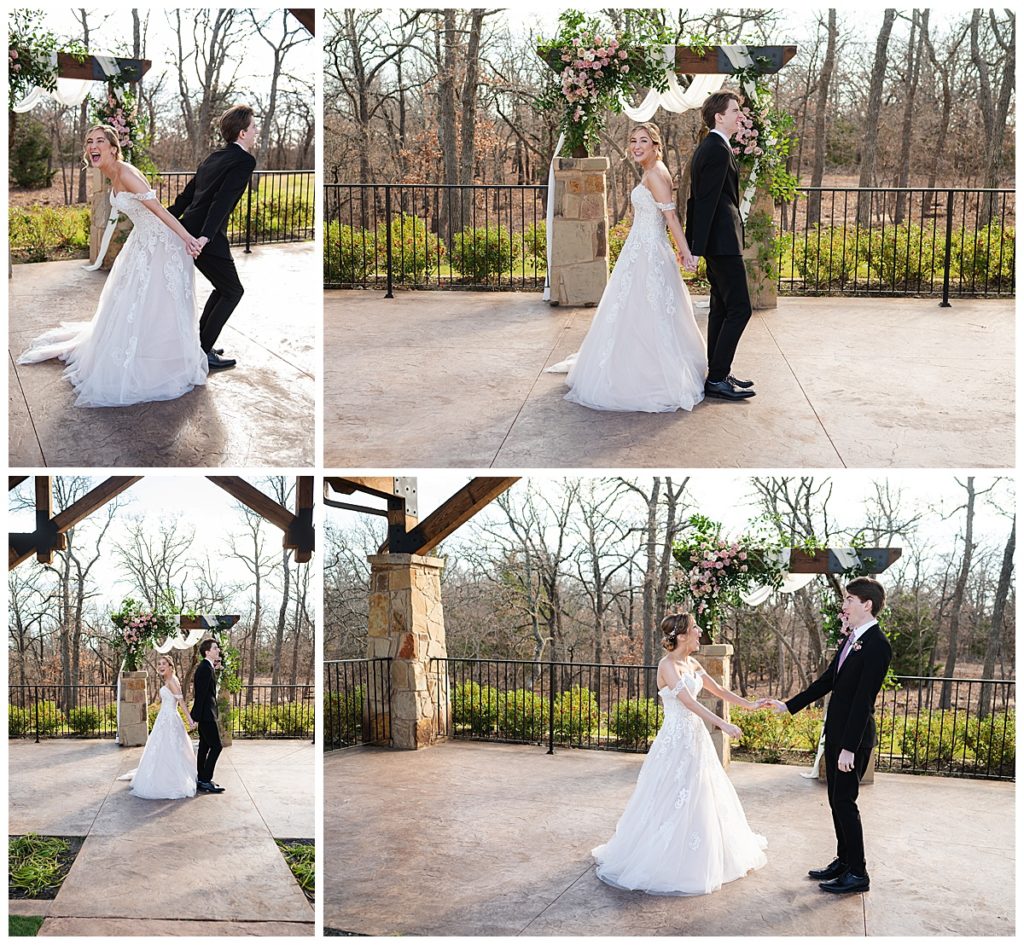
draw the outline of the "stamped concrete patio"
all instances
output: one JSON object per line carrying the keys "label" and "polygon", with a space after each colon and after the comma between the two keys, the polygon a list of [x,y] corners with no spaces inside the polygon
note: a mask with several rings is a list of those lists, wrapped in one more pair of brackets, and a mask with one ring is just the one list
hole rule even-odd
{"label": "stamped concrete patio", "polygon": [[[325,464],[335,468],[408,466],[425,467],[1006,467],[1014,465],[1014,300],[957,300],[946,310],[936,300],[781,298],[778,310],[756,313],[742,340],[735,367],[737,375],[755,379],[759,396],[740,404],[706,400],[691,413],[653,414],[595,412],[563,400],[564,377],[542,372],[579,348],[595,309],[551,307],[533,293],[399,292],[389,301],[379,291],[326,291],[324,396]],[[701,330],[706,327],[706,299],[696,299]]]}
{"label": "stamped concrete patio", "polygon": [[326,754],[324,766],[324,928],[373,935],[543,936],[736,935],[748,936],[923,935],[1013,936],[1015,924],[1014,784],[880,774],[861,794],[872,886],[870,893],[839,898],[820,891],[804,874],[809,867],[825,865],[835,850],[824,785],[804,779],[796,767],[734,763],[729,770],[752,827],[769,837],[769,864],[709,897],[655,897],[613,889],[596,880],[589,850],[609,837],[635,783],[642,755],[562,749],[550,757],[539,747],[452,742],[418,753],[358,748]]}
{"label": "stamped concrete patio", "polygon": [[[75,408],[74,391],[61,375],[64,365],[57,360],[35,365],[17,365],[15,359],[33,337],[64,322],[90,319],[107,274],[82,270],[82,260],[16,265],[9,286],[9,464],[14,467],[297,467],[314,465],[314,421],[317,326],[321,316],[318,264],[313,243],[255,246],[250,256],[237,249],[234,258],[246,293],[220,337],[227,355],[238,359],[238,367],[210,374],[207,384],[176,400],[117,408]],[[210,292],[210,284],[198,273],[196,281],[200,310]]]}
{"label": "stamped concrete patio", "polygon": [[11,913],[46,916],[39,935],[141,936],[314,935],[314,913],[273,840],[314,837],[314,747],[306,741],[237,741],[220,756],[215,777],[226,793],[173,801],[148,801],[135,798],[117,777],[137,766],[142,749],[121,749],[111,740],[53,740],[40,743],[9,741],[9,833],[82,836],[87,838],[56,898],[50,902],[10,901]]}

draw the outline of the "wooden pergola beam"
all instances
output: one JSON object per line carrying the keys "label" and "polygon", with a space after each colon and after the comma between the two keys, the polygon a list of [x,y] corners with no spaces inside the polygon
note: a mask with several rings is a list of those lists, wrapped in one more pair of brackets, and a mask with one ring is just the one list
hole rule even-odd
{"label": "wooden pergola beam", "polygon": [[307,563],[311,560],[315,545],[315,531],[313,525],[313,486],[312,477],[304,476],[296,477],[296,513],[289,510],[240,477],[208,476],[210,481],[284,532],[283,548],[293,551],[296,563]]}
{"label": "wooden pergola beam", "polygon": [[[839,558],[832,549],[822,549],[811,552],[801,549],[791,549],[788,569],[789,573],[818,574],[842,574],[844,568]],[[873,574],[883,573],[902,556],[902,548],[863,548],[855,550],[861,561],[868,564]],[[854,549],[839,549],[848,553]]]}
{"label": "wooden pergola beam", "polygon": [[60,533],[64,533],[143,478],[142,476],[121,476],[119,477],[110,477],[63,511],[59,512],[53,519]]}
{"label": "wooden pergola beam", "polygon": [[679,74],[687,75],[704,74],[729,74],[733,72],[734,67],[726,50],[731,49],[738,53],[744,50],[755,62],[759,59],[765,59],[769,61],[759,63],[759,73],[764,74],[776,73],[795,57],[798,47],[794,45],[779,46],[723,46],[717,45],[708,47],[702,54],[687,47],[677,46],[675,52],[675,71]]}
{"label": "wooden pergola beam", "polygon": [[515,483],[519,477],[478,477],[473,479],[421,522],[410,530],[396,542],[391,538],[384,550],[394,553],[425,555],[447,537]]}
{"label": "wooden pergola beam", "polygon": [[[82,58],[66,52],[57,52],[57,75],[61,78],[106,82],[110,79],[95,55],[86,55]],[[150,60],[118,57],[103,57],[116,61],[121,78],[129,82],[139,82],[152,65]]]}
{"label": "wooden pergola beam", "polygon": [[[212,630],[213,628],[209,626],[202,616],[193,617],[182,615],[179,618],[179,627],[183,630],[208,629]],[[240,615],[215,615],[219,625],[224,622],[229,628],[234,626],[240,621]]]}
{"label": "wooden pergola beam", "polygon": [[306,9],[308,8],[296,9],[288,8],[288,12],[297,19],[300,23],[312,36],[316,36],[315,29],[316,21],[314,9]]}
{"label": "wooden pergola beam", "polygon": [[9,476],[9,491],[11,491],[30,478],[26,475],[16,476]]}

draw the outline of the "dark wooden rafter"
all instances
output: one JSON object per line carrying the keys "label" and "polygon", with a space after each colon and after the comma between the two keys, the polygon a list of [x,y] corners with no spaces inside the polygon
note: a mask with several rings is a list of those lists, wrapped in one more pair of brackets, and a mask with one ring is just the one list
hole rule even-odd
{"label": "dark wooden rafter", "polygon": [[19,476],[9,476],[9,491],[10,491],[16,488],[22,483],[26,481],[29,477],[26,475],[21,475]]}
{"label": "dark wooden rafter", "polygon": [[296,507],[294,513],[240,477],[208,476],[210,481],[284,532],[283,547],[294,552],[294,560],[298,563],[307,563],[311,560],[315,545],[315,530],[313,524],[313,481],[311,476],[297,476],[295,497]]}
{"label": "dark wooden rafter", "polygon": [[315,10],[310,8],[302,8],[298,9],[288,8],[288,12],[299,21],[299,22],[312,36],[316,36],[315,29],[316,23]]}
{"label": "dark wooden rafter", "polygon": [[[790,554],[790,562],[787,570],[791,573],[816,574],[841,574],[844,570],[842,563],[833,549],[821,549],[811,552],[793,547]],[[902,548],[861,548],[855,550],[862,563],[867,564],[873,574],[882,573],[902,556]],[[839,549],[847,552],[853,549]]]}
{"label": "dark wooden rafter", "polygon": [[738,47],[708,46],[702,54],[688,47],[677,46],[675,52],[675,72],[684,75],[709,74],[731,74],[734,68],[731,60],[725,50],[729,48],[738,50],[743,49],[758,66],[758,71],[762,74],[771,74],[779,71],[797,54],[797,46],[793,45],[777,46],[756,46]]}
{"label": "dark wooden rafter", "polygon": [[240,615],[215,615],[218,622],[218,627],[210,627],[202,615],[194,617],[182,615],[179,618],[179,625],[180,629],[188,631],[199,629],[222,629],[235,626],[240,621]]}
{"label": "dark wooden rafter", "polygon": [[[96,56],[92,55],[77,56],[66,52],[57,52],[57,76],[63,78],[92,81],[107,82],[110,78],[103,69]],[[128,82],[139,82],[153,64],[149,60],[118,57],[103,57],[114,59],[118,67],[120,78]]]}
{"label": "dark wooden rafter", "polygon": [[[414,480],[388,477],[325,477],[325,504],[346,510],[387,516],[388,522],[388,538],[379,550],[383,553],[427,554],[444,539],[517,481],[519,477],[478,477],[473,479],[421,522],[409,512],[405,494],[410,488],[415,489]],[[357,492],[386,499],[388,506],[387,511],[334,500],[330,498],[329,490],[346,496]]]}
{"label": "dark wooden rafter", "polygon": [[66,545],[65,533],[143,477],[126,476],[110,477],[97,486],[66,509],[56,514],[52,515],[52,478],[40,475],[35,481],[36,509],[36,530],[32,533],[11,533],[9,537],[9,571],[35,554],[42,563],[51,563],[54,550],[62,550]]}

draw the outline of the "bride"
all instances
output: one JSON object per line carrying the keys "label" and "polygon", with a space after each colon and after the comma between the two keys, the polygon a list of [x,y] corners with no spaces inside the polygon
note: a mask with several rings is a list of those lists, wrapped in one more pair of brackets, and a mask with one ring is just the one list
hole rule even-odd
{"label": "bride", "polygon": [[194,287],[194,258],[201,250],[199,242],[157,201],[156,194],[138,170],[124,161],[116,132],[107,125],[90,128],[85,141],[84,160],[111,181],[111,205],[132,220],[133,228],[107,277],[92,321],[65,324],[33,340],[17,360],[21,365],[58,358],[67,363],[64,373],[77,392],[76,406],[119,406],[177,398],[207,381],[208,360],[200,346]]}
{"label": "bride", "polygon": [[663,645],[670,653],[659,662],[657,679],[664,708],[664,721],[641,768],[637,784],[609,842],[593,850],[599,879],[612,886],[661,895],[698,895],[710,893],[766,863],[766,838],[752,832],[734,789],[720,763],[705,721],[717,726],[729,737],[739,737],[740,729],[715,715],[696,700],[702,688],[733,704],[752,710],[758,706],[715,684],[691,655],[699,646],[700,628],[691,614],[668,615],[662,623]]}
{"label": "bride", "polygon": [[[661,160],[662,140],[657,126],[649,122],[635,127],[629,139],[629,151],[644,173],[630,195],[635,217],[589,330],[578,353],[546,370],[550,373],[568,373],[566,399],[596,410],[670,412],[680,408],[690,410],[703,399],[707,362],[705,341],[694,319],[692,304],[678,267],[695,268],[672,198],[672,181],[668,170]],[[679,248],[674,256],[666,235],[666,222]]]}
{"label": "bride", "polygon": [[137,768],[117,779],[132,781],[131,794],[144,799],[175,799],[195,796],[197,788],[197,766],[191,740],[183,725],[178,706],[185,712],[190,732],[196,728],[185,707],[182,690],[169,657],[161,655],[157,661],[157,670],[164,682],[160,689],[161,706]]}

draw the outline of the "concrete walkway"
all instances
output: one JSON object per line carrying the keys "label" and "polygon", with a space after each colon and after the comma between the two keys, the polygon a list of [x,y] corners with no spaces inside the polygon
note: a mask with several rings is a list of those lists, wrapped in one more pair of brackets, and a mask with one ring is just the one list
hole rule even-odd
{"label": "concrete walkway", "polygon": [[85,842],[56,898],[49,904],[11,902],[11,911],[46,916],[40,935],[314,935],[314,913],[273,839],[314,837],[314,746],[304,741],[236,741],[219,759],[215,777],[226,793],[175,801],[150,801],[134,798],[117,776],[137,766],[142,749],[121,749],[110,740],[53,740],[40,743],[9,741],[9,833],[86,836]]}
{"label": "concrete walkway", "polygon": [[[595,412],[563,400],[565,378],[542,371],[579,348],[595,311],[591,308],[554,308],[528,293],[400,292],[387,301],[380,290],[325,292],[324,429],[327,467],[412,467],[1006,467],[1014,465],[1014,300],[958,301],[945,310],[935,300],[782,298],[776,311],[756,313],[743,337],[735,366],[737,376],[755,379],[759,396],[742,404],[706,400],[691,413],[653,414]],[[706,306],[698,305],[698,323],[706,329]]]}
{"label": "concrete walkway", "polygon": [[[314,418],[317,326],[321,317],[318,262],[312,243],[256,246],[250,256],[236,250],[235,260],[246,294],[219,338],[227,355],[238,359],[236,369],[212,373],[207,384],[176,400],[117,408],[75,408],[74,391],[62,377],[63,364],[57,360],[35,365],[18,366],[14,361],[31,339],[60,323],[90,319],[107,274],[83,271],[81,260],[15,266],[9,285],[9,465],[16,467],[296,467],[314,465]],[[197,273],[200,311],[210,292],[210,284]]]}
{"label": "concrete walkway", "polygon": [[839,899],[822,892],[804,875],[808,868],[825,865],[834,853],[834,838],[824,785],[802,778],[796,767],[735,763],[728,770],[753,828],[769,837],[768,865],[708,897],[655,897],[613,889],[596,880],[589,850],[609,838],[634,786],[643,755],[561,749],[549,757],[544,748],[453,742],[417,753],[361,748],[325,754],[324,927],[373,935],[765,936],[900,935],[1013,935],[1015,919],[1014,784],[881,774],[861,792],[872,891]]}

